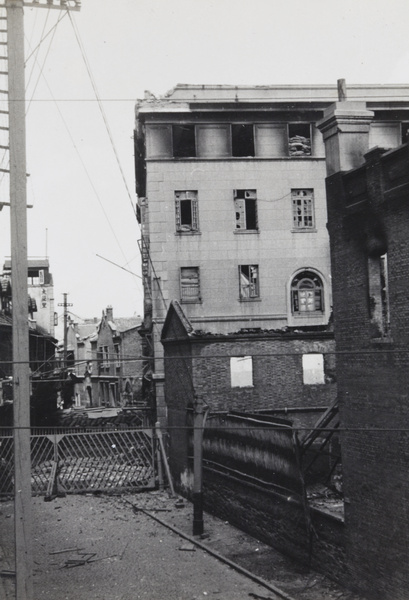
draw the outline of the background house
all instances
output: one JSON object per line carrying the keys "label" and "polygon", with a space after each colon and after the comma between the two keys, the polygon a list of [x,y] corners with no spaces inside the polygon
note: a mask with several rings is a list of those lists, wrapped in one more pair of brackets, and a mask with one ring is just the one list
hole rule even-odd
{"label": "background house", "polygon": [[94,358],[92,374],[93,390],[98,405],[116,407],[136,405],[141,404],[142,368],[142,340],[139,332],[141,317],[113,318],[113,308],[109,306],[103,313],[102,318],[97,327],[97,336],[92,338],[91,343]]}
{"label": "background house", "polygon": [[[136,106],[135,149],[139,217],[142,231],[141,245],[145,296],[144,333],[154,356],[146,366],[151,384],[147,391],[155,396],[159,420],[166,421],[163,351],[160,342],[164,322],[171,301],[177,298],[194,329],[215,335],[258,329],[268,331],[290,328],[295,332],[327,327],[331,312],[331,279],[325,196],[325,153],[322,135],[316,125],[337,95],[337,86],[242,86],[179,85],[159,99],[148,93]],[[407,129],[409,112],[396,110],[409,95],[408,86],[351,86],[350,94],[366,101],[375,114],[370,130],[371,144],[398,146]],[[301,364],[296,363],[294,377],[302,378]],[[303,353],[309,353],[307,339],[302,333]]]}
{"label": "background house", "polygon": [[[395,139],[386,140],[374,149],[371,133],[377,113],[369,104],[350,102],[336,103],[327,111],[321,124],[327,149],[327,179],[328,227],[330,236],[333,283],[335,335],[337,347],[337,374],[341,416],[341,446],[345,503],[345,529],[347,573],[349,585],[373,599],[407,600],[409,578],[408,563],[409,531],[407,507],[409,492],[409,395],[408,353],[409,341],[408,283],[409,265],[409,152],[407,143],[393,150]],[[407,103],[394,111],[395,120],[405,121],[408,109]]]}

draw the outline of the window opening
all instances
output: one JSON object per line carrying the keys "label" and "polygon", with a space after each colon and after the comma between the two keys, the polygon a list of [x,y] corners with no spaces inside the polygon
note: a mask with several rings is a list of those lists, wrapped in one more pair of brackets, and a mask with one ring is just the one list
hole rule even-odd
{"label": "window opening", "polygon": [[404,144],[409,142],[409,122],[405,122],[401,123],[401,143]]}
{"label": "window opening", "polygon": [[314,210],[314,195],[312,189],[293,189],[291,192],[293,215],[293,227],[295,230],[302,229],[311,229],[315,227]]}
{"label": "window opening", "polygon": [[258,230],[257,215],[257,195],[256,190],[235,190],[234,195],[234,199],[236,223],[236,229],[251,230]]}
{"label": "window opening", "polygon": [[230,357],[230,364],[231,387],[253,387],[253,365],[251,356],[244,356],[242,357]]}
{"label": "window opening", "polygon": [[389,334],[390,324],[389,289],[388,278],[387,252],[379,257],[368,257],[368,264],[369,309],[372,328],[372,337],[380,337]]}
{"label": "window opening", "polygon": [[175,204],[176,230],[179,232],[183,232],[198,231],[198,204],[197,191],[177,191],[175,194]]}
{"label": "window opening", "polygon": [[235,157],[242,157],[253,156],[255,155],[254,132],[254,128],[252,124],[234,124],[231,126],[232,138],[232,155]]}
{"label": "window opening", "polygon": [[195,127],[194,125],[173,125],[172,129],[173,135],[173,156],[177,158],[190,157],[196,157],[196,150]]}
{"label": "window opening", "polygon": [[294,124],[289,124],[288,127],[289,151],[289,156],[307,156],[311,155],[311,128],[310,124],[302,123],[298,123]]}
{"label": "window opening", "polygon": [[323,354],[315,353],[305,354],[302,356],[303,378],[303,383],[306,385],[312,385],[323,384],[325,383],[324,364],[324,359]]}
{"label": "window opening", "polygon": [[200,290],[199,267],[181,267],[180,274],[180,280],[181,302],[189,302],[193,303],[201,301]]}
{"label": "window opening", "polygon": [[293,313],[298,314],[308,314],[314,312],[323,312],[323,287],[321,279],[314,273],[309,271],[304,271],[296,276],[293,280],[291,285],[292,307]]}
{"label": "window opening", "polygon": [[240,296],[241,299],[258,298],[259,296],[259,284],[258,269],[258,265],[240,265],[239,268]]}

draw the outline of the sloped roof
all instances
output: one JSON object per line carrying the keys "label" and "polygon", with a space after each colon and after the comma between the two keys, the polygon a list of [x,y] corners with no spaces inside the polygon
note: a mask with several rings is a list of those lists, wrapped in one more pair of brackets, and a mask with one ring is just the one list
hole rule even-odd
{"label": "sloped roof", "polygon": [[[114,324],[116,330],[121,333],[131,329],[133,329],[141,325],[142,321],[141,317],[137,317],[133,316],[134,317],[116,318],[115,317]],[[109,323],[112,329],[111,321]]]}

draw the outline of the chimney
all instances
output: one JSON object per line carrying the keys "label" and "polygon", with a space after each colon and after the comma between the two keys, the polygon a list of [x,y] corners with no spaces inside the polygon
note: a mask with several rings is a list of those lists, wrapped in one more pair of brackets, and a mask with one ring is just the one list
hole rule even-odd
{"label": "chimney", "polygon": [[327,172],[327,177],[340,171],[348,171],[361,165],[364,161],[364,156],[369,150],[369,132],[374,113],[366,109],[366,101],[346,101],[346,89],[344,80],[338,80],[338,93],[341,100],[324,110],[324,117],[317,125],[323,135],[325,145]]}
{"label": "chimney", "polygon": [[107,306],[106,311],[106,319],[109,321],[113,321],[113,307],[111,306]]}

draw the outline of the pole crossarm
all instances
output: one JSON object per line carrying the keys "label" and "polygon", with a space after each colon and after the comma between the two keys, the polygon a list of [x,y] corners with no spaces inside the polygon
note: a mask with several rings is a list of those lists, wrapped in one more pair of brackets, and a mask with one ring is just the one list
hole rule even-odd
{"label": "pole crossarm", "polygon": [[27,7],[36,8],[59,9],[65,10],[78,11],[81,9],[81,0],[24,0],[23,5]]}

